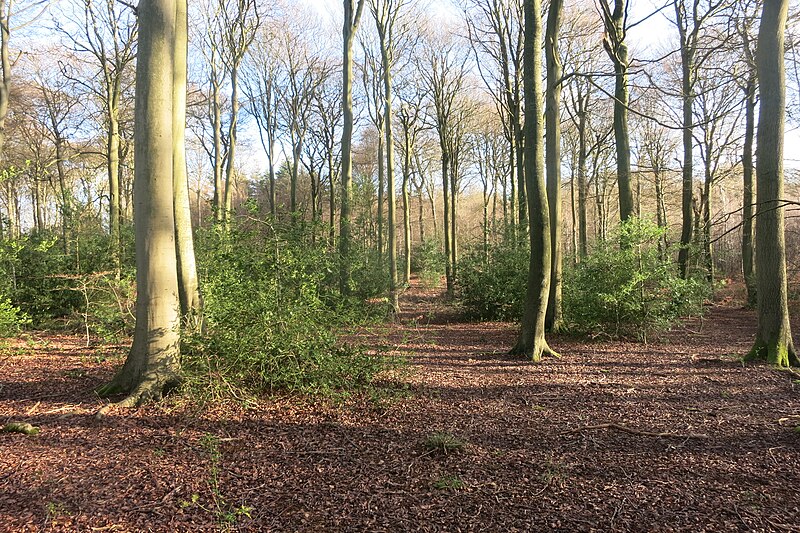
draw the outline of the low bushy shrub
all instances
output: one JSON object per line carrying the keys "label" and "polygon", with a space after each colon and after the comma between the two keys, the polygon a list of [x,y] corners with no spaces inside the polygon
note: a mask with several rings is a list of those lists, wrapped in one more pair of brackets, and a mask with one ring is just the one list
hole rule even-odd
{"label": "low bushy shrub", "polygon": [[0,298],[0,337],[11,337],[19,333],[23,327],[30,323],[30,319],[17,307],[13,305],[9,299],[5,298]]}
{"label": "low bushy shrub", "polygon": [[472,318],[484,320],[519,320],[522,316],[529,264],[529,247],[526,242],[517,242],[512,237],[490,245],[489,252],[487,257],[482,245],[469,248],[459,262],[456,270],[458,287],[461,301],[467,314]]}
{"label": "low bushy shrub", "polygon": [[563,311],[569,329],[582,334],[637,338],[645,341],[650,334],[667,329],[680,317],[702,313],[702,302],[709,292],[708,284],[699,279],[682,279],[674,262],[659,257],[657,243],[664,229],[648,221],[634,219],[623,224],[609,240],[597,243],[589,255],[574,266],[566,268],[563,289]]}
{"label": "low bushy shrub", "polygon": [[321,244],[315,244],[298,234],[272,227],[254,230],[232,229],[230,233],[213,230],[200,233],[197,246],[199,268],[205,304],[206,333],[190,340],[184,361],[190,378],[208,384],[224,383],[233,388],[254,392],[291,391],[327,394],[366,386],[385,365],[382,358],[368,356],[359,348],[339,343],[337,334],[345,324],[352,324],[366,318],[366,312],[358,304],[341,298],[334,284],[337,267],[334,255]]}

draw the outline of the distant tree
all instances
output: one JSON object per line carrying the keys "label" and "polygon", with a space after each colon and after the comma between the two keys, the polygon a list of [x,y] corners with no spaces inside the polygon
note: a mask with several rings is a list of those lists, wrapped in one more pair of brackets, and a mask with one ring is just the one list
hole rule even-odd
{"label": "distant tree", "polygon": [[614,0],[614,5],[612,10],[608,0],[599,0],[602,18],[605,27],[604,46],[614,66],[615,78],[614,105],[614,133],[616,145],[618,187],[620,218],[625,221],[635,214],[631,182],[630,144],[628,126],[629,89],[628,84],[629,52],[627,40],[629,0]]}
{"label": "distant tree", "polygon": [[343,0],[344,10],[343,33],[343,60],[342,105],[343,109],[342,154],[342,177],[339,250],[340,256],[340,291],[346,295],[350,293],[351,269],[350,258],[351,236],[351,195],[353,182],[352,173],[352,147],[353,115],[352,92],[353,68],[352,52],[354,36],[359,24],[365,0]]}

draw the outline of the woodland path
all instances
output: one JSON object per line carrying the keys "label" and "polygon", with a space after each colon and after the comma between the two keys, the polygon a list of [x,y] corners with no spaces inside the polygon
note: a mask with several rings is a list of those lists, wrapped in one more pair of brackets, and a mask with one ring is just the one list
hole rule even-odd
{"label": "woodland path", "polygon": [[[12,419],[42,427],[37,437],[0,432],[0,531],[387,531],[800,531],[800,432],[800,386],[788,374],[765,367],[744,367],[734,358],[750,348],[755,321],[752,313],[725,302],[713,306],[705,320],[689,322],[657,343],[587,342],[556,336],[551,343],[565,357],[535,365],[505,358],[516,328],[504,323],[464,323],[444,304],[440,293],[415,287],[405,294],[399,322],[362,333],[363,340],[381,352],[409,358],[411,365],[393,380],[396,392],[321,404],[288,399],[266,400],[256,405],[216,404],[201,410],[172,401],[95,421],[92,415],[103,404],[90,391],[109,377],[120,359],[107,356],[112,347],[84,348],[78,337],[31,334],[0,354],[0,425]],[[462,452],[442,454],[425,451],[424,440],[436,431],[464,441]]]}

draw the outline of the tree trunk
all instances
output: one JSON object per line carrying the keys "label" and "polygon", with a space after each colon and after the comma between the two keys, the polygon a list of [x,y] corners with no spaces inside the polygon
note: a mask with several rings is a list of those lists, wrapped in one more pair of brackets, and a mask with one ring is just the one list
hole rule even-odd
{"label": "tree trunk", "polygon": [[226,230],[230,228],[232,212],[232,200],[235,176],[235,153],[237,146],[238,118],[239,105],[238,92],[238,68],[234,66],[231,70],[230,74],[231,94],[231,106],[230,121],[228,135],[228,150],[226,162],[224,188],[224,208],[223,219]]}
{"label": "tree trunk", "polygon": [[190,331],[198,329],[201,322],[202,304],[197,273],[192,230],[185,143],[186,115],[188,33],[187,0],[176,0],[176,27],[175,31],[173,93],[173,185],[176,249],[179,295],[183,325]]}
{"label": "tree trunk", "polygon": [[350,259],[351,233],[351,212],[350,208],[352,185],[352,156],[351,149],[353,126],[353,105],[352,100],[353,66],[352,53],[354,34],[357,29],[364,4],[364,0],[358,0],[354,10],[353,0],[343,0],[344,12],[343,37],[343,71],[342,94],[343,118],[342,139],[341,143],[342,151],[342,177],[339,250],[340,259],[339,286],[343,295],[350,295],[351,269]]}
{"label": "tree trunk", "polygon": [[627,0],[615,0],[613,13],[608,7],[607,0],[603,0],[605,16],[606,35],[604,39],[604,45],[614,65],[615,80],[614,118],[613,123],[615,139],[617,162],[617,173],[620,217],[623,222],[635,215],[631,182],[630,145],[628,126],[628,108],[629,100],[628,77],[628,47],[625,39],[627,30],[625,26],[627,18]]}
{"label": "tree trunk", "polygon": [[682,133],[683,149],[682,186],[682,227],[678,260],[680,274],[685,280],[689,274],[688,266],[692,236],[693,223],[692,219],[693,213],[692,205],[693,191],[693,129],[694,83],[693,74],[695,70],[694,63],[694,47],[690,46],[684,25],[681,21],[683,16],[676,2],[676,18],[681,36],[681,52],[683,129]]}
{"label": "tree trunk", "polygon": [[137,280],[136,324],[132,346],[125,363],[112,382],[101,389],[101,393],[128,392],[129,396],[121,402],[121,406],[132,406],[157,399],[179,380],[180,318],[175,244],[173,200],[173,72],[175,21],[176,11],[175,0],[142,0],[138,5],[139,29],[138,58],[136,72],[136,92],[135,125],[137,142],[135,146],[135,209]]}
{"label": "tree trunk", "polygon": [[783,162],[783,143],[785,124],[786,85],[784,59],[784,36],[789,0],[765,0],[759,30],[757,58],[758,81],[761,93],[757,137],[756,162],[758,203],[756,209],[756,259],[758,324],[755,343],[747,359],[764,360],[771,364],[785,367],[800,364],[792,339],[788,308],[784,210],[782,206],[784,189]]}
{"label": "tree trunk", "polygon": [[756,281],[753,248],[753,229],[754,225],[753,216],[754,192],[753,172],[754,168],[753,159],[753,145],[755,125],[756,89],[756,80],[751,77],[747,82],[745,108],[746,118],[744,144],[742,161],[743,165],[743,197],[742,220],[742,237],[741,250],[743,275],[747,290],[747,299],[749,307],[756,305]]}
{"label": "tree trunk", "polygon": [[547,67],[547,83],[545,116],[546,124],[546,158],[547,194],[550,213],[551,251],[551,277],[546,320],[546,327],[551,331],[559,331],[562,327],[562,266],[563,261],[562,242],[561,162],[561,138],[560,113],[562,68],[558,48],[558,36],[563,5],[563,0],[551,0],[548,13],[545,47]]}
{"label": "tree trunk", "polygon": [[525,108],[531,111],[525,115],[525,174],[528,192],[527,196],[529,216],[530,260],[525,304],[518,341],[510,353],[539,361],[543,355],[555,355],[545,340],[545,319],[550,281],[551,256],[550,245],[549,210],[545,187],[544,155],[542,118],[543,114],[542,89],[542,66],[540,45],[542,41],[541,0],[524,0],[525,40],[523,56]]}
{"label": "tree trunk", "polygon": [[444,143],[442,143],[442,152],[441,159],[442,169],[443,201],[444,209],[443,213],[444,235],[446,290],[448,295],[453,295],[454,285],[452,267],[452,259],[451,236],[450,223],[451,213],[449,177],[450,165],[450,155]]}

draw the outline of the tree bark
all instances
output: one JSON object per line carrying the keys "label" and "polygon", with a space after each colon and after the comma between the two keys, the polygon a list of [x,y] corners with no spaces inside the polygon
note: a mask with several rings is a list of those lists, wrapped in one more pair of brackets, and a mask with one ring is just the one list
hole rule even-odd
{"label": "tree bark", "polygon": [[784,34],[788,10],[789,0],[765,0],[761,17],[756,58],[760,91],[760,104],[757,137],[756,162],[758,203],[756,209],[756,259],[758,324],[755,343],[747,359],[764,360],[771,364],[786,367],[800,364],[792,339],[788,308],[784,209],[781,203],[784,199],[783,146],[785,125],[786,83],[784,60]]}
{"label": "tree bark", "polygon": [[193,239],[185,145],[187,86],[188,23],[187,10],[187,0],[176,0],[176,19],[173,79],[173,183],[176,251],[179,295],[183,324],[189,332],[198,329],[201,322],[202,304],[197,273]]}
{"label": "tree bark", "polygon": [[342,176],[339,248],[340,260],[339,285],[343,295],[350,295],[351,271],[350,257],[351,235],[351,212],[352,170],[352,156],[351,149],[353,126],[353,105],[352,100],[353,66],[352,52],[354,35],[358,27],[364,4],[364,0],[358,0],[355,7],[352,0],[343,0],[344,12],[343,35],[343,72],[342,95],[343,117],[342,142]]}
{"label": "tree bark", "polygon": [[137,140],[135,147],[135,210],[137,277],[136,325],[132,347],[124,365],[110,384],[101,389],[101,393],[126,392],[130,395],[121,402],[121,406],[132,406],[159,399],[166,390],[178,382],[180,369],[179,355],[180,343],[179,327],[180,317],[175,245],[173,198],[173,76],[176,0],[141,0],[138,9],[140,28],[136,77],[135,131]]}
{"label": "tree bark", "polygon": [[551,0],[548,12],[545,46],[547,69],[547,85],[545,110],[546,132],[546,158],[547,192],[549,208],[551,240],[551,277],[546,320],[546,327],[551,331],[559,331],[562,326],[562,270],[563,262],[562,239],[561,165],[561,138],[560,115],[562,66],[560,60],[558,46],[558,37],[564,0]]}
{"label": "tree bark", "polygon": [[753,235],[754,223],[753,219],[754,189],[753,173],[754,169],[753,156],[753,146],[755,125],[756,89],[756,80],[751,77],[747,82],[745,106],[745,132],[742,162],[743,168],[742,244],[741,242],[742,267],[744,279],[747,290],[747,297],[748,305],[755,306],[757,301],[756,297],[757,293],[754,258]]}
{"label": "tree bark", "polygon": [[543,355],[557,355],[550,348],[545,339],[545,318],[549,292],[551,261],[549,217],[549,210],[545,187],[544,151],[542,119],[543,113],[542,90],[542,66],[540,45],[542,41],[541,0],[524,0],[525,35],[523,56],[525,108],[530,111],[525,118],[525,171],[529,216],[530,260],[524,311],[518,340],[511,352],[538,362]]}

